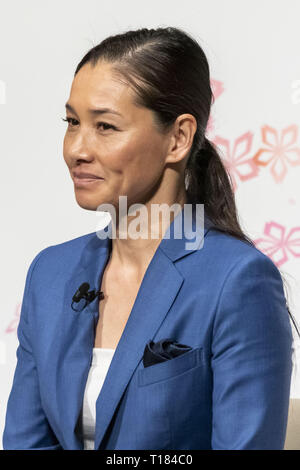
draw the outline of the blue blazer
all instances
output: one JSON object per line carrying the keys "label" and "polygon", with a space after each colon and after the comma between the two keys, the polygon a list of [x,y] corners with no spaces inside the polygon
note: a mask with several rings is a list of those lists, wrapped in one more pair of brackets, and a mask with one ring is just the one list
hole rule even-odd
{"label": "blue blazer", "polygon": [[[169,238],[162,239],[147,269],[130,315],[114,355],[96,403],[95,449],[185,449],[284,449],[292,368],[292,332],[280,272],[269,257],[245,242],[216,230],[206,216],[200,249],[187,250],[185,244],[192,241],[183,234],[183,239],[172,236],[174,221],[170,225]],[[72,296],[83,282],[88,282],[92,288],[99,288],[103,272],[111,250],[111,238],[102,240],[93,232],[66,242],[45,248],[33,259],[27,274],[18,331],[17,363],[7,407],[3,441],[3,449],[83,450],[80,419],[85,387],[91,363],[98,312],[98,298],[79,313],[71,308]],[[145,346],[150,339],[156,342],[163,338],[170,338],[193,348],[179,356],[144,368],[142,359]]]}

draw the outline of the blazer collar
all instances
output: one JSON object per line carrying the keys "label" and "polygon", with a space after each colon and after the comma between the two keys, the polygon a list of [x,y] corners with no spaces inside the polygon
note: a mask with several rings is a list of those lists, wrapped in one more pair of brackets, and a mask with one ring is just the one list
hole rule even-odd
{"label": "blazer collar", "polygon": [[[204,237],[210,228],[214,226],[210,218],[205,214],[204,210],[197,212],[193,209],[192,218],[189,212],[183,207],[170,224],[163,237],[158,247],[158,249],[163,251],[165,255],[174,262],[187,255],[197,250],[202,248],[204,241]],[[81,266],[89,271],[90,274],[98,274],[97,268],[98,264],[97,262],[98,256],[107,258],[107,262],[111,253],[112,245],[112,240],[105,235],[111,234],[111,221],[107,227],[95,233],[82,257]]]}
{"label": "blazer collar", "polygon": [[204,237],[209,229],[213,227],[213,224],[210,218],[202,211],[197,212],[195,209],[191,215],[184,206],[171,223],[164,236],[158,248],[161,250],[174,262],[187,255],[203,247],[204,241]]}
{"label": "blazer collar", "polygon": [[[192,253],[203,245],[204,237],[213,225],[208,217],[204,216],[202,227],[196,219],[184,231],[184,207],[171,223],[159,245],[146,271],[129,317],[115,352],[96,403],[95,450],[105,445],[104,436],[124,391],[141,360],[146,343],[156,335],[182,285],[184,278],[175,265],[175,261]],[[110,256],[112,244],[111,238],[100,239],[96,233],[90,239],[83,251],[80,263],[66,284],[64,308],[61,323],[61,333],[56,337],[57,359],[53,364],[57,378],[57,404],[61,414],[63,433],[57,430],[66,448],[82,449],[80,412],[82,407],[85,387],[92,356],[96,326],[99,315],[99,302],[97,298],[81,312],[74,312],[71,308],[72,297],[82,282],[88,282],[91,289],[100,287],[104,270]],[[190,238],[196,227],[198,222],[198,237]],[[187,244],[196,241],[192,249],[187,249]],[[176,238],[181,226],[182,238]],[[69,389],[65,388],[64,384],[68,384]]]}

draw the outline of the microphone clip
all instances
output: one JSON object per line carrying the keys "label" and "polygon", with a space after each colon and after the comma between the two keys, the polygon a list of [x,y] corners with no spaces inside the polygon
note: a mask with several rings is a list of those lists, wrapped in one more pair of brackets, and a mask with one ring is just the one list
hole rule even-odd
{"label": "microphone clip", "polygon": [[[85,282],[78,288],[72,299],[72,301],[71,308],[75,311],[82,311],[89,304],[97,297],[98,297],[99,301],[103,299],[104,298],[104,294],[101,290],[97,291],[94,289],[90,291],[89,290],[90,286],[89,283]],[[77,309],[73,307],[74,302],[78,304],[82,300],[84,301],[83,305],[79,308]]]}

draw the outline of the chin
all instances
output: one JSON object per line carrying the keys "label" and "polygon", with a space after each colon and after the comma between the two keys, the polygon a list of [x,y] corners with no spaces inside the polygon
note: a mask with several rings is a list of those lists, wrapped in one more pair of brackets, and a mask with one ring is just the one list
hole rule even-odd
{"label": "chin", "polygon": [[75,197],[77,202],[80,207],[87,210],[96,211],[98,206],[106,202],[103,198],[97,197],[95,195],[89,194],[80,194],[80,190],[75,192]]}

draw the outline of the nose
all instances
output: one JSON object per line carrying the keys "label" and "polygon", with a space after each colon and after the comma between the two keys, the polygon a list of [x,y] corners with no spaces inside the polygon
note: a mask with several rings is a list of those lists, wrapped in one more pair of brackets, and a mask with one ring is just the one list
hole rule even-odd
{"label": "nose", "polygon": [[88,137],[88,135],[78,131],[78,132],[69,139],[65,141],[65,150],[66,156],[70,162],[70,164],[74,166],[78,162],[82,160],[85,161],[89,161],[93,159],[93,151],[90,140]]}

